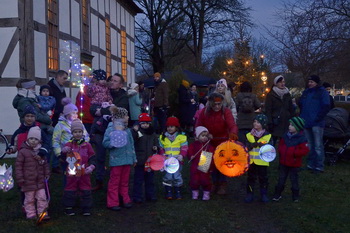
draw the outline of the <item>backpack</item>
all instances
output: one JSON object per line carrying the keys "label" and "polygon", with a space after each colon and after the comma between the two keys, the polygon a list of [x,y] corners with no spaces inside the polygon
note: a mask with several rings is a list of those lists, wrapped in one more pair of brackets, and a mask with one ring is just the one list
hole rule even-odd
{"label": "backpack", "polygon": [[254,112],[254,103],[252,97],[249,95],[245,95],[242,100],[240,107],[239,107],[241,112],[246,113],[250,113]]}

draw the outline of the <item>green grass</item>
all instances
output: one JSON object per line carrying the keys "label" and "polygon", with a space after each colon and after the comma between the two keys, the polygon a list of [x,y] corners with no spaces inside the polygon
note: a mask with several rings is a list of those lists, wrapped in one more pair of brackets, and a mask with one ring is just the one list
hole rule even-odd
{"label": "green grass", "polygon": [[[305,170],[300,172],[301,199],[299,203],[292,203],[289,180],[280,202],[263,204],[258,201],[258,194],[254,203],[248,204],[244,203],[246,176],[238,177],[229,179],[229,194],[225,196],[213,195],[211,201],[205,202],[200,200],[196,201],[191,200],[191,194],[188,186],[189,168],[186,162],[183,172],[185,183],[183,190],[184,200],[168,201],[163,198],[163,189],[161,185],[162,173],[157,172],[156,177],[158,188],[158,202],[154,203],[135,204],[132,209],[123,209],[119,212],[112,212],[106,208],[106,190],[100,191],[93,194],[94,202],[93,214],[90,218],[79,215],[73,217],[65,216],[61,204],[62,192],[62,176],[52,175],[50,182],[51,197],[50,208],[50,215],[52,220],[37,227],[32,221],[27,221],[21,210],[18,190],[15,188],[6,193],[0,192],[0,232],[269,232],[345,232],[350,232],[349,215],[350,161],[341,161],[335,166],[327,166],[324,174],[313,174]],[[269,168],[269,193],[271,197],[277,181],[277,168],[278,164],[276,159]],[[14,159],[4,159],[0,163],[14,164]]]}

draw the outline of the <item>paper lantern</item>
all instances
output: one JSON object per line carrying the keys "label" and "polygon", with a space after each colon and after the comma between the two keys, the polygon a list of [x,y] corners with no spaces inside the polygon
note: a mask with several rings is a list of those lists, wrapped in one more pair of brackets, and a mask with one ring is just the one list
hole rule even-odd
{"label": "paper lantern", "polygon": [[4,165],[0,166],[0,189],[4,191],[2,192],[6,192],[13,188],[14,184],[14,181],[12,175],[12,166],[8,167],[7,168],[7,164],[2,164]]}
{"label": "paper lantern", "polygon": [[202,151],[200,155],[200,158],[197,169],[205,173],[207,173],[210,167],[212,161],[213,153],[205,151]]}
{"label": "paper lantern", "polygon": [[113,147],[119,148],[125,146],[127,144],[128,140],[128,135],[126,131],[124,130],[115,130],[110,133],[110,145]]}
{"label": "paper lantern", "polygon": [[83,175],[85,170],[83,166],[81,166],[81,157],[79,153],[77,152],[72,152],[67,154],[66,162],[68,163],[67,170],[66,169],[67,174],[71,176],[75,176],[79,177]]}
{"label": "paper lantern", "polygon": [[164,170],[169,173],[172,174],[178,171],[180,164],[179,166],[179,161],[175,158],[173,157],[169,157],[171,158],[166,159],[164,163]]}
{"label": "paper lantern", "polygon": [[249,164],[249,155],[247,149],[241,143],[237,141],[230,140],[220,144],[216,149],[214,155],[214,163],[217,169],[223,174],[227,176],[232,177],[239,176],[243,174],[248,170]]}
{"label": "paper lantern", "polygon": [[267,144],[263,146],[262,146],[259,151],[259,155],[262,160],[266,162],[270,162],[274,160],[276,157],[276,149],[271,145]]}

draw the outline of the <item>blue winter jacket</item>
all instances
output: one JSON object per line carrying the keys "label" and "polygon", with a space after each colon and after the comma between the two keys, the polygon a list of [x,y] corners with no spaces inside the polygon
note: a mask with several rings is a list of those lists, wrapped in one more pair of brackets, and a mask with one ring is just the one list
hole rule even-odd
{"label": "blue winter jacket", "polygon": [[108,127],[104,135],[104,138],[102,143],[105,148],[110,150],[109,151],[109,165],[112,167],[117,166],[128,165],[132,165],[137,162],[134,146],[134,143],[132,135],[130,129],[126,129],[127,135],[128,133],[127,144],[124,146],[119,148],[113,147],[112,148],[110,138],[110,134],[114,129],[112,121],[111,123],[109,123]]}
{"label": "blue winter jacket", "polygon": [[300,99],[299,105],[301,114],[300,115],[305,121],[305,128],[311,128],[315,126],[325,127],[325,117],[329,110],[330,106],[330,101],[328,93],[323,86],[317,86],[313,88],[308,88],[304,90]]}

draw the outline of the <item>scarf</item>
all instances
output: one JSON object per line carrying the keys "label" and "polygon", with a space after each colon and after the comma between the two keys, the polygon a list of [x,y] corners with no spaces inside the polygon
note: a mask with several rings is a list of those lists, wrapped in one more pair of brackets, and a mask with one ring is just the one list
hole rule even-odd
{"label": "scarf", "polygon": [[53,79],[53,82],[63,94],[64,90],[65,92],[64,86],[62,86],[55,80],[57,79]]}
{"label": "scarf", "polygon": [[286,87],[283,89],[281,89],[276,86],[274,86],[273,89],[274,92],[282,99],[284,95],[289,93],[289,89]]}
{"label": "scarf", "polygon": [[172,142],[176,139],[177,135],[177,132],[176,132],[173,134],[171,134],[167,132],[165,132],[165,136]]}
{"label": "scarf", "polygon": [[18,95],[28,98],[31,98],[36,99],[37,97],[35,91],[33,90],[23,88],[19,88],[21,89],[18,89]]}
{"label": "scarf", "polygon": [[264,129],[260,131],[258,131],[254,128],[253,128],[250,133],[254,136],[258,138],[261,138],[265,132],[267,130]]}
{"label": "scarf", "polygon": [[46,162],[45,161],[42,157],[38,155],[39,149],[43,146],[40,143],[35,147],[34,148],[30,146],[28,142],[26,141],[25,143],[30,147],[33,149],[34,153],[33,158],[34,156],[35,161],[36,159],[40,165],[42,165]]}

